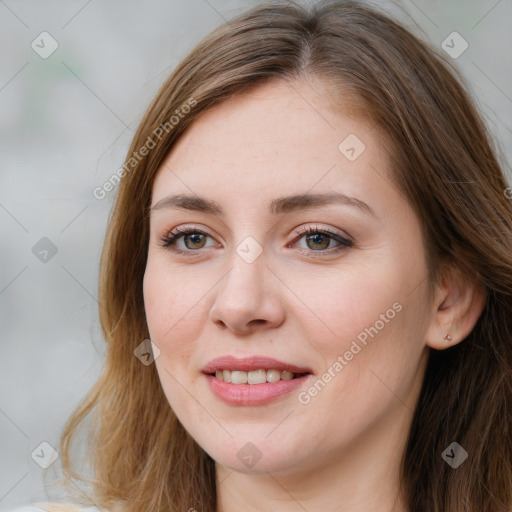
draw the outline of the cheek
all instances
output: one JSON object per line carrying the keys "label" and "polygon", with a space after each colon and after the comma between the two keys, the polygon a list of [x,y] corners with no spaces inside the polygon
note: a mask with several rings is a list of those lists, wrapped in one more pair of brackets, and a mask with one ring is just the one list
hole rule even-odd
{"label": "cheek", "polygon": [[165,277],[159,272],[157,267],[148,259],[143,281],[143,287],[144,305],[148,326],[152,339],[155,341],[161,337],[160,332],[165,328],[166,318],[169,312],[173,311],[175,304],[172,293],[170,293]]}
{"label": "cheek", "polygon": [[180,290],[184,283],[180,283],[176,273],[169,273],[164,265],[149,258],[144,276],[143,285],[144,305],[150,338],[160,350],[160,354],[155,360],[155,364],[164,393],[170,405],[176,413],[187,411],[191,405],[188,394],[183,392],[183,386],[187,387],[191,386],[190,361],[194,351],[194,343],[190,343],[194,338],[194,330],[196,325],[200,325],[193,307],[194,298]]}
{"label": "cheek", "polygon": [[[144,305],[148,327],[151,339],[162,351],[162,359],[164,360],[168,357],[169,353],[178,354],[186,347],[190,347],[190,334],[187,330],[201,324],[196,317],[200,306],[197,299],[193,294],[193,288],[181,282],[176,272],[171,273],[162,265],[148,258],[148,262],[144,276],[143,285]],[[198,305],[195,309],[194,304]]]}
{"label": "cheek", "polygon": [[[423,275],[415,260],[404,261],[383,252],[371,264],[338,273],[317,283],[319,287],[298,289],[298,294],[308,297],[308,305],[313,313],[303,316],[302,326],[309,334],[308,341],[322,360],[322,374],[318,376],[322,381],[317,387],[324,397],[316,402],[327,408],[330,400],[353,411],[368,406],[367,413],[394,398],[389,389],[406,391],[415,375],[417,364],[424,346],[423,335],[427,325],[426,292],[426,281],[417,287],[418,281]],[[329,387],[332,392],[323,393],[323,389]]]}
{"label": "cheek", "polygon": [[407,278],[388,257],[381,255],[377,262],[369,262],[365,265],[336,269],[320,278],[318,274],[311,279],[304,277],[294,278],[294,292],[299,297],[303,297],[309,311],[303,317],[303,322],[307,322],[311,331],[316,330],[315,343],[329,352],[343,350],[347,341],[349,342],[368,327],[380,320],[380,316],[390,310],[388,315],[392,320],[396,315],[392,305],[402,299],[401,291],[403,283]]}

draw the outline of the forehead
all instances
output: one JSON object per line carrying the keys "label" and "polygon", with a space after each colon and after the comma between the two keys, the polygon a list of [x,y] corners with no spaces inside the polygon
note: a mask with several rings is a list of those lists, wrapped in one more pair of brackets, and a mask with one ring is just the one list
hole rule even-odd
{"label": "forehead", "polygon": [[350,189],[367,188],[377,179],[376,173],[386,174],[388,165],[388,159],[378,132],[368,121],[335,111],[329,102],[329,97],[320,83],[311,81],[291,82],[281,80],[260,85],[229,100],[202,114],[182,135],[162,164],[154,183],[153,204],[170,193],[182,193],[214,196],[220,202],[233,200],[233,192],[238,197],[249,195],[261,197],[276,197],[284,193],[326,192],[336,188],[339,192],[350,193]]}

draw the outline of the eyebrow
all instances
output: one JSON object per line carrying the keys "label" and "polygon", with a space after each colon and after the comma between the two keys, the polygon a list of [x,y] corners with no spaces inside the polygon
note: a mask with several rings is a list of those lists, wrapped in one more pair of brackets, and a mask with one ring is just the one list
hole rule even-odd
{"label": "eyebrow", "polygon": [[[365,213],[377,218],[377,216],[373,208],[366,203],[354,197],[349,196],[336,192],[329,193],[305,194],[298,194],[289,196],[285,196],[274,199],[269,205],[269,213],[276,215],[301,210],[336,204],[346,205],[358,208]],[[176,208],[202,212],[223,217],[224,213],[221,206],[215,201],[204,197],[180,194],[166,197],[157,202],[149,211],[153,211],[170,208]]]}

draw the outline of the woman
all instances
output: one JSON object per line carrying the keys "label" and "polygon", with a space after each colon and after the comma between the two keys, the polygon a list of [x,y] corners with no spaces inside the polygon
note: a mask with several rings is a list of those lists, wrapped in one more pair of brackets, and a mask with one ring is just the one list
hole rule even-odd
{"label": "woman", "polygon": [[[323,2],[308,10],[293,2],[257,7],[211,33],[179,66],[163,86],[141,122],[128,153],[103,252],[100,285],[101,321],[108,348],[104,373],[64,428],[60,448],[68,487],[78,504],[122,512],[270,510],[317,510],[422,512],[499,511],[512,510],[512,374],[512,213],[507,184],[480,116],[452,71],[435,52],[385,15],[354,2]],[[78,491],[69,478],[81,478],[71,466],[70,447],[78,428],[91,412],[90,459],[96,476],[91,489]]]}

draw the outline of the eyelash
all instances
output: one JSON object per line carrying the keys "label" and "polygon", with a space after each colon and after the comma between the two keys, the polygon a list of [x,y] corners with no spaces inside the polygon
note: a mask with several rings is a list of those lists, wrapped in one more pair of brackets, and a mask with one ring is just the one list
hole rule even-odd
{"label": "eyelash", "polygon": [[[354,243],[350,240],[328,229],[324,228],[320,229],[311,225],[306,228],[299,229],[296,233],[300,237],[293,242],[296,242],[305,236],[313,234],[320,234],[328,237],[340,243],[340,245],[334,250],[325,250],[315,251],[302,248],[301,252],[312,254],[329,254],[337,253],[348,248],[353,247]],[[163,237],[160,242],[160,246],[179,254],[190,256],[194,256],[199,250],[190,249],[185,251],[176,248],[176,242],[181,238],[189,234],[202,234],[211,237],[208,233],[200,229],[191,227],[177,228]]]}

